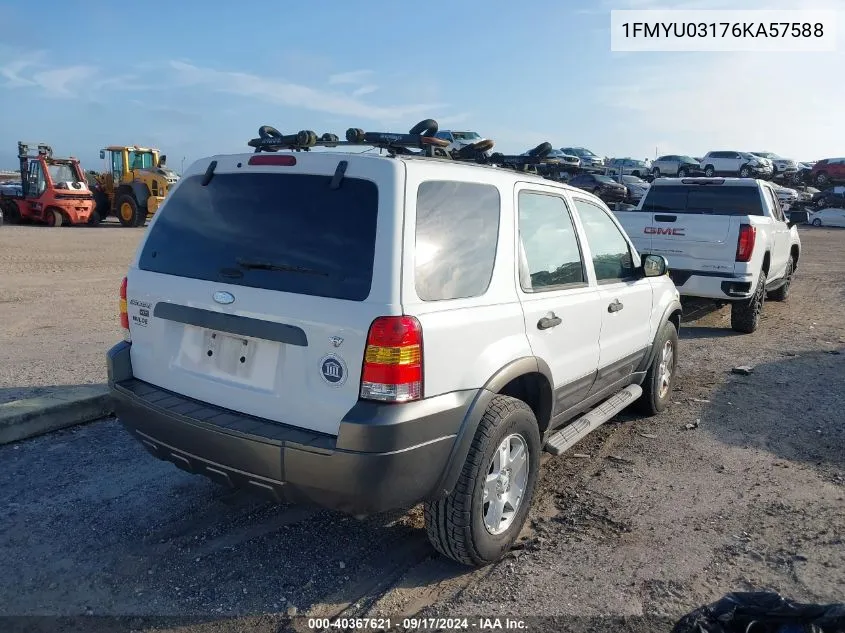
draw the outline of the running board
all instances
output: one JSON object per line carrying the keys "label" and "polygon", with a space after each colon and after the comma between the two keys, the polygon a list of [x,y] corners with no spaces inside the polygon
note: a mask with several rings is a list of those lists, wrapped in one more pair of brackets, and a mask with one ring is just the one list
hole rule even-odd
{"label": "running board", "polygon": [[568,425],[558,432],[551,436],[544,447],[544,450],[554,455],[560,455],[597,428],[612,418],[641,396],[643,391],[641,386],[633,384],[621,390],[598,406]]}

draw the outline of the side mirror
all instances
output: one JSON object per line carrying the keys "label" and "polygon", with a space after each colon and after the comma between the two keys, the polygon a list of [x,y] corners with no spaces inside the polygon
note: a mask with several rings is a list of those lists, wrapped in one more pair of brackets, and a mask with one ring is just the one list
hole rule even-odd
{"label": "side mirror", "polygon": [[799,224],[805,224],[809,223],[809,212],[805,210],[803,211],[794,211],[790,212],[789,217],[789,221],[788,223],[790,227]]}
{"label": "side mirror", "polygon": [[642,265],[645,277],[658,277],[668,274],[668,261],[663,256],[657,255],[642,255]]}
{"label": "side mirror", "polygon": [[105,159],[105,150],[100,150],[99,155],[100,159]]}
{"label": "side mirror", "polygon": [[167,156],[163,154],[161,154],[158,163],[158,167],[161,167],[165,166]]}

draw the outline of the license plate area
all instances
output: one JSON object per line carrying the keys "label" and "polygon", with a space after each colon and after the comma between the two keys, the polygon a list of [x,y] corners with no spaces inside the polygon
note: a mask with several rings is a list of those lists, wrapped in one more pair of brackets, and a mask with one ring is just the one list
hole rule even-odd
{"label": "license plate area", "polygon": [[202,351],[206,366],[221,373],[232,376],[247,377],[250,373],[256,349],[256,342],[245,338],[213,330],[204,330]]}

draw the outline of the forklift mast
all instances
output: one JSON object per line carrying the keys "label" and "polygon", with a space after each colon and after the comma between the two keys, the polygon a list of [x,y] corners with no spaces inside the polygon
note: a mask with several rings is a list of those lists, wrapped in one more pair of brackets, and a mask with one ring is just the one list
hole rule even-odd
{"label": "forklift mast", "polygon": [[[43,143],[26,143],[18,141],[18,153],[20,168],[21,183],[23,196],[26,197],[28,193],[28,167],[30,159],[44,157],[49,158],[53,156],[53,151],[51,146]],[[37,154],[30,154],[30,149],[34,145],[37,149]]]}

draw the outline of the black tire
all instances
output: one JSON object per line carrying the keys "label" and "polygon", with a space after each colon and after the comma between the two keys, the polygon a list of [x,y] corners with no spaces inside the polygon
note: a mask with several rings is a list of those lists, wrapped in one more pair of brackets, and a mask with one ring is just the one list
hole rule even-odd
{"label": "black tire", "polygon": [[122,226],[127,227],[134,227],[139,226],[139,220],[142,225],[146,218],[146,207],[141,207],[132,195],[128,194],[122,194],[117,197],[115,205],[117,216]]}
{"label": "black tire", "polygon": [[433,136],[436,134],[439,129],[438,123],[432,119],[428,119],[421,121],[411,128],[409,132],[410,135]]}
{"label": "black tire", "polygon": [[826,197],[822,196],[815,201],[815,207],[818,209],[824,209],[826,204],[827,204],[826,199],[827,201]]}
{"label": "black tire", "polygon": [[677,175],[679,178],[683,178],[687,176],[688,172],[687,168],[683,167],[682,167],[678,169]]}
{"label": "black tire", "polygon": [[739,170],[739,177],[744,178],[745,178],[749,177],[751,173],[750,169],[748,165],[742,165]]}
{"label": "black tire", "polygon": [[14,225],[22,223],[19,209],[17,204],[13,199],[4,201],[2,210],[4,218],[4,223],[8,225]]}
{"label": "black tire", "polygon": [[785,272],[785,278],[786,280],[784,284],[778,288],[768,293],[767,297],[769,300],[782,302],[788,298],[792,279],[795,270],[794,259],[790,256]]}
{"label": "black tire", "polygon": [[819,172],[815,177],[815,184],[820,187],[824,187],[828,182],[829,178],[825,172]]}
{"label": "black tire", "polygon": [[731,306],[731,326],[734,331],[749,334],[755,332],[758,327],[762,311],[766,293],[765,291],[766,275],[765,271],[761,271],[757,286],[752,297],[747,300],[733,302]]}
{"label": "black tire", "polygon": [[[491,401],[480,422],[455,489],[446,497],[425,504],[425,520],[428,537],[434,548],[441,554],[465,565],[480,567],[500,560],[519,535],[528,516],[539,470],[541,446],[537,421],[530,407],[522,401],[510,397],[498,395]],[[524,492],[509,526],[500,534],[492,534],[484,524],[483,505],[484,484],[495,453],[502,442],[512,434],[518,435],[523,441],[528,453],[527,464],[528,473]]]}
{"label": "black tire", "polygon": [[[654,344],[655,356],[649,368],[642,386],[643,394],[635,403],[636,410],[644,415],[653,416],[664,410],[670,401],[677,368],[678,348],[678,332],[674,324],[670,321],[665,323],[657,334]],[[664,356],[664,350],[668,344],[670,347],[671,357],[670,366],[666,368],[669,372],[668,384],[664,385]]]}
{"label": "black tire", "polygon": [[104,220],[110,214],[110,204],[109,199],[105,192],[101,191],[95,191],[94,194],[95,209],[101,220]]}
{"label": "black tire", "polygon": [[816,227],[820,227],[822,226],[822,222],[820,218],[817,218],[813,219],[811,224]]}
{"label": "black tire", "polygon": [[660,176],[660,169],[656,167],[652,169],[652,176],[655,178],[659,178]]}
{"label": "black tire", "polygon": [[715,168],[711,165],[707,165],[705,168],[704,173],[706,177],[713,177],[715,173]]}
{"label": "black tire", "polygon": [[87,224],[89,226],[96,226],[100,224],[102,220],[98,212],[99,211],[94,210],[89,217]]}

